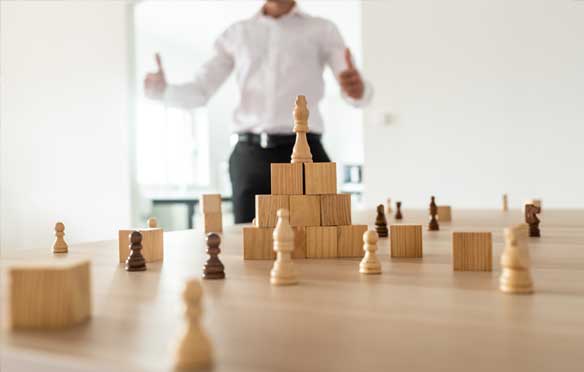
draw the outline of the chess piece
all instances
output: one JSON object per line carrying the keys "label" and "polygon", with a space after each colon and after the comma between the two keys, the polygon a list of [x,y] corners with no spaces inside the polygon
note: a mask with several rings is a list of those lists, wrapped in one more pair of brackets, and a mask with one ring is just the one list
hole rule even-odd
{"label": "chess piece", "polygon": [[377,208],[377,213],[375,223],[375,229],[379,237],[388,237],[388,233],[387,222],[384,211],[384,207],[381,203]]}
{"label": "chess piece", "polygon": [[56,238],[53,244],[53,245],[52,249],[53,253],[68,253],[68,245],[64,239],[65,232],[64,234],[65,227],[63,223],[61,222],[57,222],[54,229],[55,231],[55,236]]}
{"label": "chess piece", "polygon": [[301,95],[296,98],[294,113],[293,111],[295,124],[293,130],[296,134],[296,138],[291,157],[291,163],[312,163],[312,155],[307,141],[308,123],[309,112],[305,96]]}
{"label": "chess piece", "polygon": [[294,231],[290,225],[289,218],[290,215],[288,209],[279,209],[277,212],[278,220],[275,228],[273,232],[273,249],[276,253],[277,256],[270,274],[271,278],[270,281],[272,285],[292,285],[298,282],[295,269],[294,264],[291,258],[291,254],[294,249]]}
{"label": "chess piece", "polygon": [[365,254],[359,265],[359,272],[365,274],[381,274],[381,266],[380,262],[376,253],[377,249],[378,235],[375,231],[371,230],[367,230],[363,235],[363,240],[364,244],[363,247]]}
{"label": "chess piece", "polygon": [[502,201],[502,210],[505,212],[509,211],[508,210],[508,196],[507,194],[503,194]]}
{"label": "chess piece", "polygon": [[530,272],[530,268],[531,264],[527,244],[528,227],[525,223],[520,225],[509,227],[504,230],[505,242],[505,248],[501,258],[502,272],[500,278],[500,291],[507,293],[527,294],[533,292],[533,284]]}
{"label": "chess piece", "polygon": [[429,209],[430,215],[430,221],[428,226],[428,230],[431,231],[437,231],[439,230],[439,226],[438,221],[436,218],[438,212],[438,208],[435,202],[435,197],[433,196],[432,195]]}
{"label": "chess piece", "polygon": [[146,270],[146,262],[141,252],[142,248],[142,234],[138,231],[133,231],[130,235],[130,239],[131,243],[130,246],[130,253],[125,263],[125,271],[142,271]]}
{"label": "chess piece", "polygon": [[183,294],[183,300],[185,304],[185,315],[187,323],[186,329],[179,342],[175,356],[175,370],[181,370],[204,369],[211,367],[213,358],[212,347],[208,337],[201,325],[202,309],[201,303],[202,293],[202,288],[200,282],[195,279],[187,281]]}
{"label": "chess piece", "polygon": [[391,198],[387,198],[386,209],[386,215],[390,216],[392,212],[393,212],[391,204]]}
{"label": "chess piece", "polygon": [[525,207],[525,221],[529,226],[529,237],[540,237],[540,232],[539,225],[540,221],[536,215],[541,211],[540,207],[533,204],[526,204]]}
{"label": "chess piece", "polygon": [[403,217],[401,211],[401,204],[403,204],[399,201],[397,202],[396,203],[396,212],[394,217],[396,220],[400,220],[404,218]]}
{"label": "chess piece", "polygon": [[158,227],[158,223],[156,217],[150,217],[149,219],[148,217],[147,224],[148,228],[156,228]]}
{"label": "chess piece", "polygon": [[225,277],[224,266],[218,257],[218,255],[221,251],[219,247],[221,240],[219,235],[215,233],[209,233],[206,238],[207,249],[206,251],[209,256],[209,258],[204,266],[202,275],[204,279],[224,279]]}

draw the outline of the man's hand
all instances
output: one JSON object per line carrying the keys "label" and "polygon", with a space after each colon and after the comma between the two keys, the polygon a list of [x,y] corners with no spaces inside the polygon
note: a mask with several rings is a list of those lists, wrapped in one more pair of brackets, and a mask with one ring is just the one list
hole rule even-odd
{"label": "man's hand", "polygon": [[339,82],[343,91],[345,92],[345,94],[354,99],[361,99],[363,96],[365,87],[361,76],[358,71],[354,66],[352,61],[350,49],[346,48],[345,51],[345,60],[347,64],[347,69],[340,73],[339,78]]}
{"label": "man's hand", "polygon": [[155,99],[160,99],[162,98],[167,85],[165,77],[164,70],[162,66],[160,55],[157,53],[155,56],[157,65],[158,67],[158,71],[154,73],[148,73],[144,80],[144,86],[145,94],[148,98]]}

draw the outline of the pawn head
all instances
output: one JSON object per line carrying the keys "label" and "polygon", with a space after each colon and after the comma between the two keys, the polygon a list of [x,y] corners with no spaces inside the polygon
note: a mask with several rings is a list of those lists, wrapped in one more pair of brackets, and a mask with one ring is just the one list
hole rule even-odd
{"label": "pawn head", "polygon": [[366,244],[371,245],[375,245],[378,241],[378,235],[376,231],[372,230],[367,230],[363,235],[363,242]]}
{"label": "pawn head", "polygon": [[132,244],[140,244],[142,241],[142,234],[138,231],[133,231],[130,235],[130,240]]}
{"label": "pawn head", "polygon": [[288,210],[289,209],[281,208],[279,210],[278,208],[277,215],[279,217],[284,217],[288,218],[290,214]]}
{"label": "pawn head", "polygon": [[221,239],[219,235],[219,234],[211,232],[212,233],[207,234],[206,239],[206,244],[210,247],[217,247],[220,245]]}
{"label": "pawn head", "polygon": [[65,227],[63,223],[61,222],[57,222],[55,225],[55,231],[58,232],[64,232]]}

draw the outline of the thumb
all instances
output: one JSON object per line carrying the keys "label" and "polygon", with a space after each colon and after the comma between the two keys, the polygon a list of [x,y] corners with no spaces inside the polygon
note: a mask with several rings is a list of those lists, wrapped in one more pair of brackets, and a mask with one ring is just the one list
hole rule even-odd
{"label": "thumb", "polygon": [[156,53],[155,56],[156,63],[158,67],[158,73],[164,74],[162,73],[164,73],[162,65],[161,58],[159,53]]}
{"label": "thumb", "polygon": [[352,59],[352,55],[350,50],[351,49],[347,48],[345,50],[345,61],[347,65],[347,69],[351,70],[355,69]]}

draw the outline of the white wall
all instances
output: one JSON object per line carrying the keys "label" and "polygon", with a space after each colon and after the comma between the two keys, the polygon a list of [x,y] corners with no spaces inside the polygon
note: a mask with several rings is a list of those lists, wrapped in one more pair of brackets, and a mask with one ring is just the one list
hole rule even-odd
{"label": "white wall", "polygon": [[[502,192],[507,192],[514,208],[528,197],[542,197],[546,207],[584,207],[584,1],[520,0],[397,1],[369,1],[363,3],[364,62],[367,75],[375,83],[376,97],[372,107],[365,112],[365,163],[366,203],[371,204],[382,202],[387,196],[403,200],[405,206],[427,206],[430,194],[436,194],[438,202],[459,207],[499,207]],[[392,112],[394,121],[386,126],[376,122],[380,112]]]}
{"label": "white wall", "polygon": [[107,1],[91,2],[25,1],[27,2],[1,2],[1,56],[0,63],[1,111],[0,226],[2,251],[52,245],[54,223],[62,219],[66,225],[66,239],[70,242],[115,238],[118,227],[130,224],[130,191],[127,143],[128,85],[127,5],[123,2]]}

